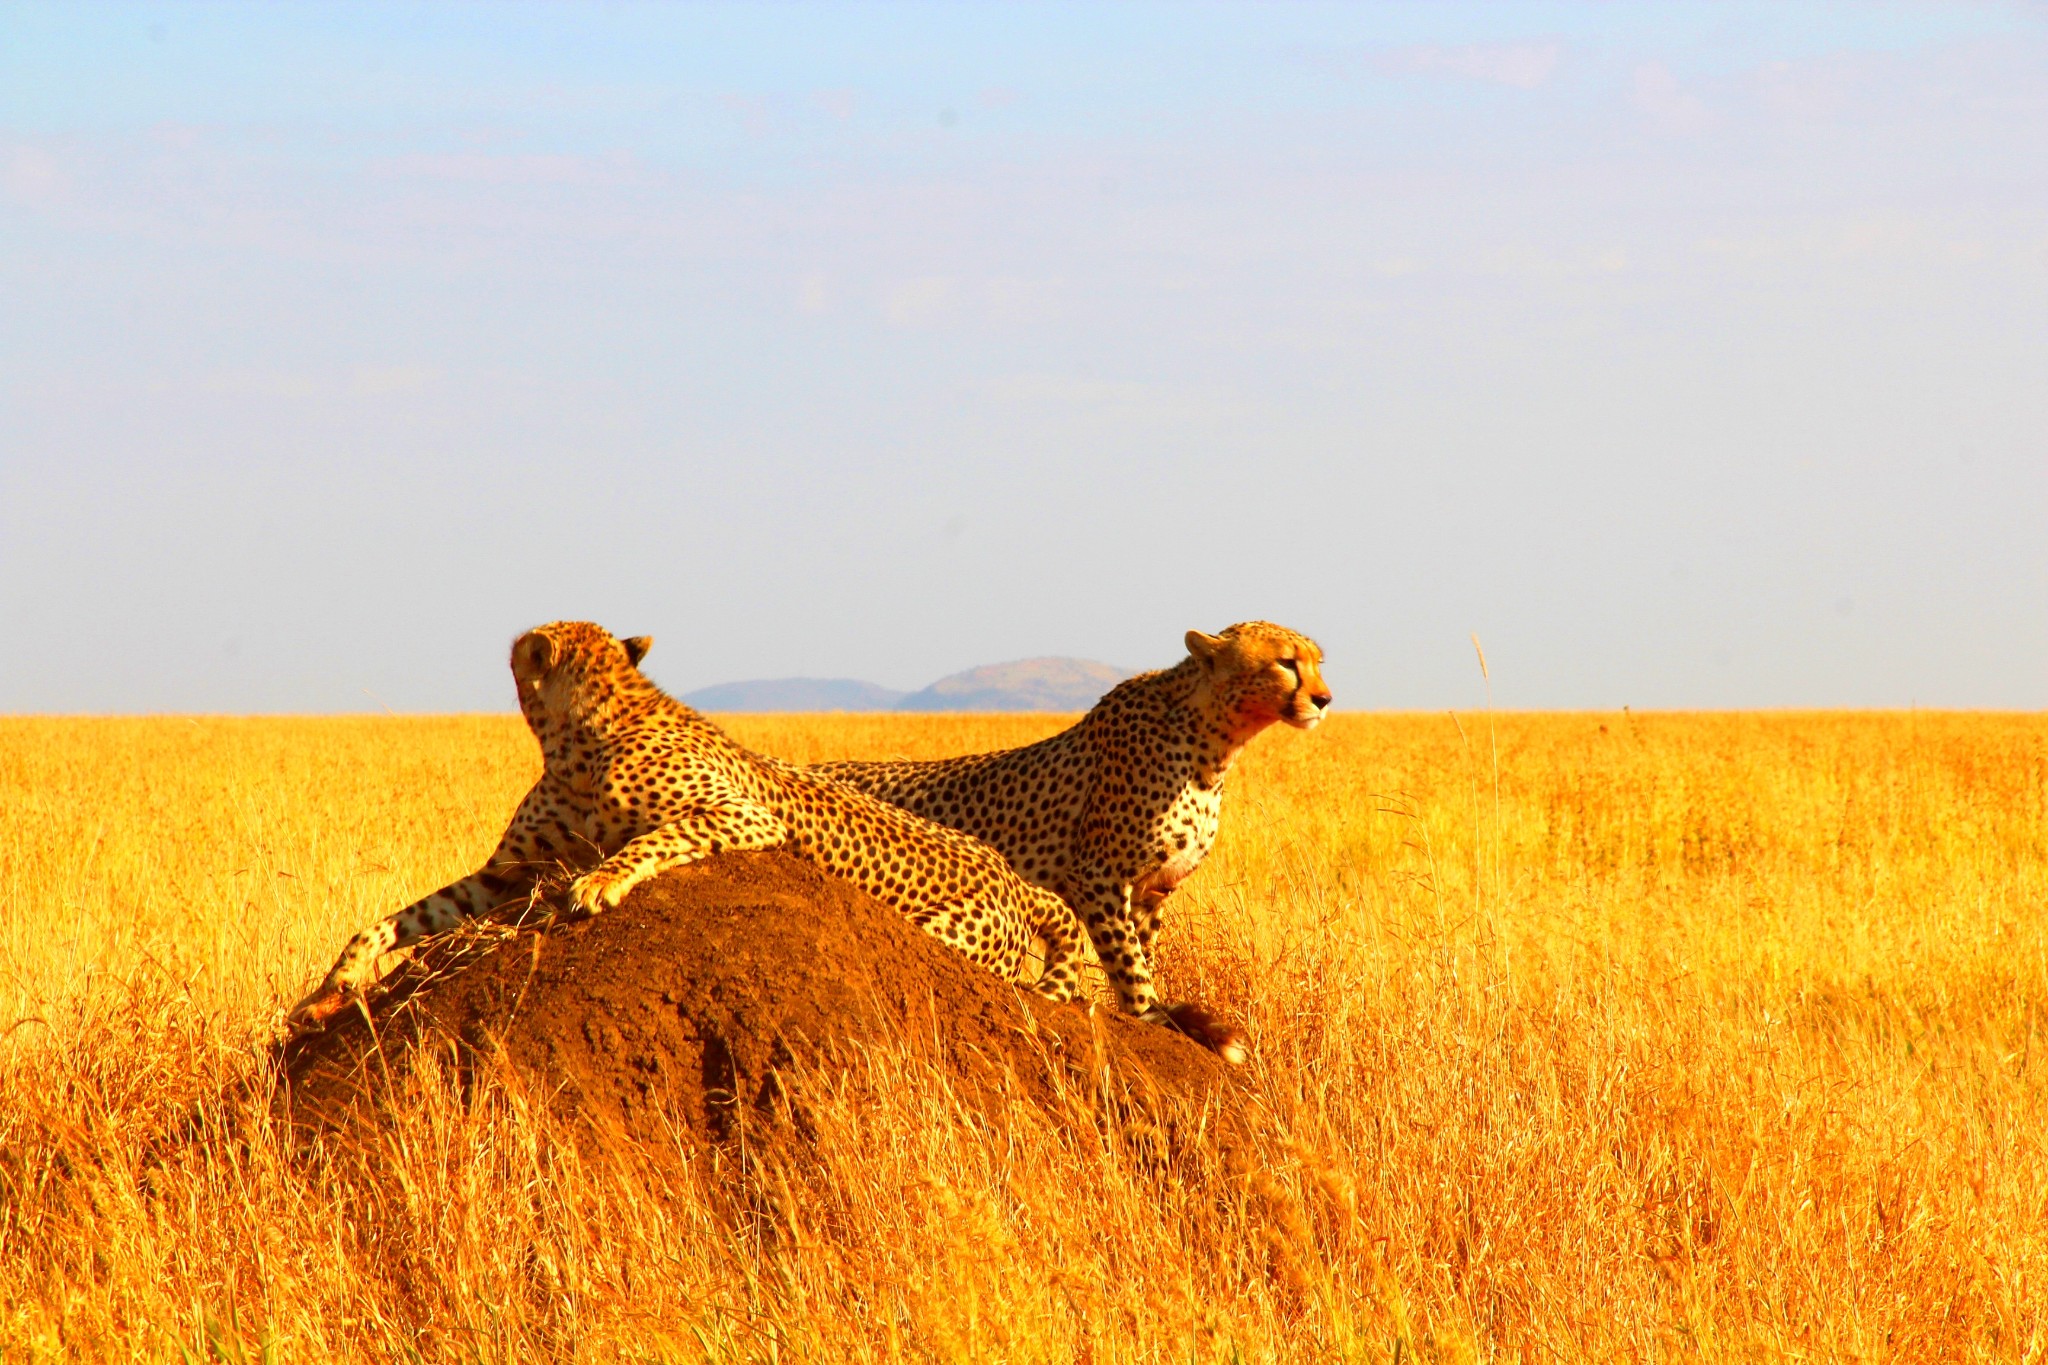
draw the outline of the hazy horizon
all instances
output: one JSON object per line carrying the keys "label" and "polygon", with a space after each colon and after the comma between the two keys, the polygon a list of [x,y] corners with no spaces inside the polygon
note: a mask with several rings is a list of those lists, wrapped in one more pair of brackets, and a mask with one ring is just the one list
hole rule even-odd
{"label": "hazy horizon", "polygon": [[1270,618],[1319,638],[1340,709],[1465,710],[1486,700],[1469,636],[1483,640],[1500,709],[2042,708],[2048,700],[2048,17],[2043,5],[1501,5],[984,7],[7,5],[0,30],[0,713],[503,711],[512,704],[505,649],[526,626],[570,616],[657,638],[647,671],[674,694],[746,679],[838,676],[909,691],[966,668],[1045,655],[1171,665],[1186,630]]}

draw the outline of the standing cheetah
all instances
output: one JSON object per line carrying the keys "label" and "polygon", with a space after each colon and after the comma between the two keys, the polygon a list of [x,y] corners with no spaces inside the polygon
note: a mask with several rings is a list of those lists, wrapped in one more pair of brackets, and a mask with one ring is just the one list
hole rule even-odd
{"label": "standing cheetah", "polygon": [[1216,837],[1224,778],[1244,745],[1275,721],[1311,730],[1333,698],[1320,676],[1321,650],[1310,638],[1268,622],[1244,622],[1215,635],[1187,632],[1188,657],[1172,668],[1139,675],[1114,687],[1076,726],[1036,744],[1006,751],[936,761],[836,762],[817,765],[813,770],[972,835],[998,848],[1027,880],[1058,893],[1085,922],[1099,956],[1129,1011],[1152,1020],[1169,1014],[1232,1061],[1243,1060],[1243,1043],[1192,1007],[1163,1010],[1155,991],[1150,956],[1165,897],[1200,864]]}
{"label": "standing cheetah", "polygon": [[[317,1027],[373,981],[380,955],[531,892],[545,866],[560,863],[584,870],[569,888],[575,908],[592,915],[618,904],[631,888],[660,871],[722,852],[782,847],[865,890],[973,961],[1012,981],[1035,979],[1034,990],[1056,1001],[1077,997],[1081,930],[1067,906],[1054,894],[1020,880],[999,853],[974,839],[795,766],[747,751],[693,709],[661,692],[637,667],[651,642],[645,636],[621,641],[592,623],[560,622],[530,630],[514,643],[511,659],[521,709],[541,748],[545,768],[485,866],[352,938],[320,987],[293,1008],[294,1027]],[[1042,972],[1029,955],[1034,937],[1046,945]]]}

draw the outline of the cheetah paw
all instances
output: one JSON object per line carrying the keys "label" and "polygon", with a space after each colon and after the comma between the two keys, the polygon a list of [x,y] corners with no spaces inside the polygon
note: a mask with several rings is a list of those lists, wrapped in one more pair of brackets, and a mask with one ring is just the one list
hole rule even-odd
{"label": "cheetah paw", "polygon": [[624,895],[624,889],[603,873],[593,872],[578,878],[569,888],[569,898],[574,915],[579,918],[596,916],[617,905]]}

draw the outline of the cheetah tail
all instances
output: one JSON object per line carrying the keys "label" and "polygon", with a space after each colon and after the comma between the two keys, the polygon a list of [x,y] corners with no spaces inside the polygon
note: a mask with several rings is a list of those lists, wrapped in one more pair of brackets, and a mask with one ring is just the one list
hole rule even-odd
{"label": "cheetah tail", "polygon": [[1223,1060],[1232,1065],[1245,1065],[1249,1055],[1247,1041],[1242,1030],[1225,1022],[1217,1013],[1190,1002],[1166,1007],[1166,1012],[1176,1028],[1191,1039],[1214,1052]]}

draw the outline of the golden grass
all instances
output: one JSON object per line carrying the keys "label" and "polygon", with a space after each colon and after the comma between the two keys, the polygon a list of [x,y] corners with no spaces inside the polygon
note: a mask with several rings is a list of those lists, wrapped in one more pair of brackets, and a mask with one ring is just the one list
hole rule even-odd
{"label": "golden grass", "polygon": [[[195,1143],[150,1164],[150,1140],[256,1065],[260,1042],[353,930],[478,863],[538,764],[516,718],[0,720],[0,1359],[883,1361],[2032,1360],[2048,1352],[2048,717],[1999,715],[1337,716],[1318,733],[1262,738],[1234,776],[1217,850],[1171,905],[1162,962],[1169,989],[1243,1014],[1272,1136],[1266,1166],[1225,1190],[1164,1182],[1108,1144],[1021,1110],[999,1131],[948,1100],[943,1079],[878,1056],[820,1110],[821,1164],[786,1202],[791,1226],[772,1247],[721,1222],[692,1183],[578,1149],[510,1083],[464,1110],[430,1077],[384,1145],[307,1163],[211,1114]],[[792,758],[946,754],[1021,742],[1057,728],[1053,717],[756,717],[732,723],[742,740]]]}

